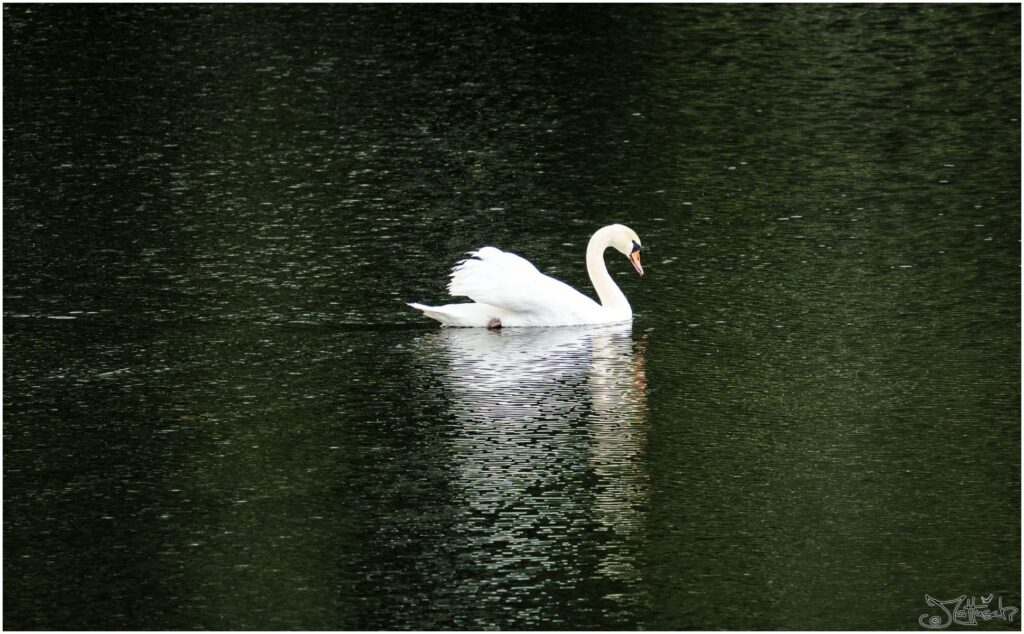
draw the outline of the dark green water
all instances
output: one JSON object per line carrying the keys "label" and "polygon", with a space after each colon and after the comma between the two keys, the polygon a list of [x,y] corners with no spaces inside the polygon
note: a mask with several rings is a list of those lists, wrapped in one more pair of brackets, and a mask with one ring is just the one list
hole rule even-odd
{"label": "dark green water", "polygon": [[[8,629],[918,629],[926,597],[992,596],[1020,608],[1020,7],[1015,5],[245,6],[4,6],[4,628]],[[492,332],[440,330],[402,302],[443,302],[447,270],[465,251],[488,243],[520,253],[545,271],[589,292],[582,256],[589,234],[610,221],[628,223],[644,239],[646,276],[638,279],[620,256],[607,260],[637,314],[631,327]],[[982,622],[977,629],[1020,629],[1015,620]]]}

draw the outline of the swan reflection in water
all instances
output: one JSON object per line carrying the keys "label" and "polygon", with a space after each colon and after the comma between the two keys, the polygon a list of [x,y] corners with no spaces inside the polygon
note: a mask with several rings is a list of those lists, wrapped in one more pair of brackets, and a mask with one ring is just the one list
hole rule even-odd
{"label": "swan reflection in water", "polygon": [[[554,610],[568,619],[565,605],[558,605],[560,592],[579,598],[581,585],[591,590],[592,601],[578,609],[602,612],[626,610],[641,594],[637,561],[649,484],[641,461],[646,437],[646,385],[642,342],[633,342],[631,324],[608,326],[544,329],[443,329],[420,341],[434,350],[453,422],[449,436],[453,485],[457,500],[456,533],[465,539],[458,548],[473,565],[472,583],[478,600],[516,608],[516,625],[530,625],[532,619],[550,624]],[[508,620],[495,622],[509,627]]]}

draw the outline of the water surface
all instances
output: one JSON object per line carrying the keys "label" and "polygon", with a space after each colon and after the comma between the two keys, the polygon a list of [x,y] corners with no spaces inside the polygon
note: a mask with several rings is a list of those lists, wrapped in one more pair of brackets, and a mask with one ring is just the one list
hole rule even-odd
{"label": "water surface", "polygon": [[[4,6],[4,626],[9,629],[917,629],[927,595],[994,595],[1020,608],[1020,8],[1012,5],[548,6],[10,6]],[[590,233],[611,221],[627,223],[643,238],[646,275],[639,279],[618,254],[607,260],[637,314],[629,327],[490,332],[441,330],[403,303],[443,301],[447,269],[469,249],[491,243],[529,258],[544,271],[590,293],[582,258]]]}

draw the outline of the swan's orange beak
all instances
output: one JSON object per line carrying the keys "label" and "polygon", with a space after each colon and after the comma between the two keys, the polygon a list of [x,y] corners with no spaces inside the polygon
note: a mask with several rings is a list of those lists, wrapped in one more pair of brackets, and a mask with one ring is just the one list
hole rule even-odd
{"label": "swan's orange beak", "polygon": [[640,259],[641,250],[637,248],[632,251],[628,257],[634,268],[641,277],[644,273],[642,265]]}

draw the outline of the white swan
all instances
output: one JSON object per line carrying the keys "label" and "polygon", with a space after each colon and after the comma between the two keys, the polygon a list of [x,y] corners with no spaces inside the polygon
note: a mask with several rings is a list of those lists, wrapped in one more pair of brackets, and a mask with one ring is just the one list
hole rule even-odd
{"label": "white swan", "polygon": [[452,296],[468,296],[473,302],[432,307],[416,303],[408,304],[446,326],[467,327],[524,327],[565,326],[622,322],[632,319],[632,310],[625,296],[613,281],[606,268],[603,256],[605,248],[612,247],[626,255],[638,273],[643,276],[640,239],[634,231],[620,224],[600,228],[590,239],[586,253],[587,270],[601,303],[596,302],[564,283],[541,273],[527,260],[493,247],[482,247],[453,268],[448,289]]}

